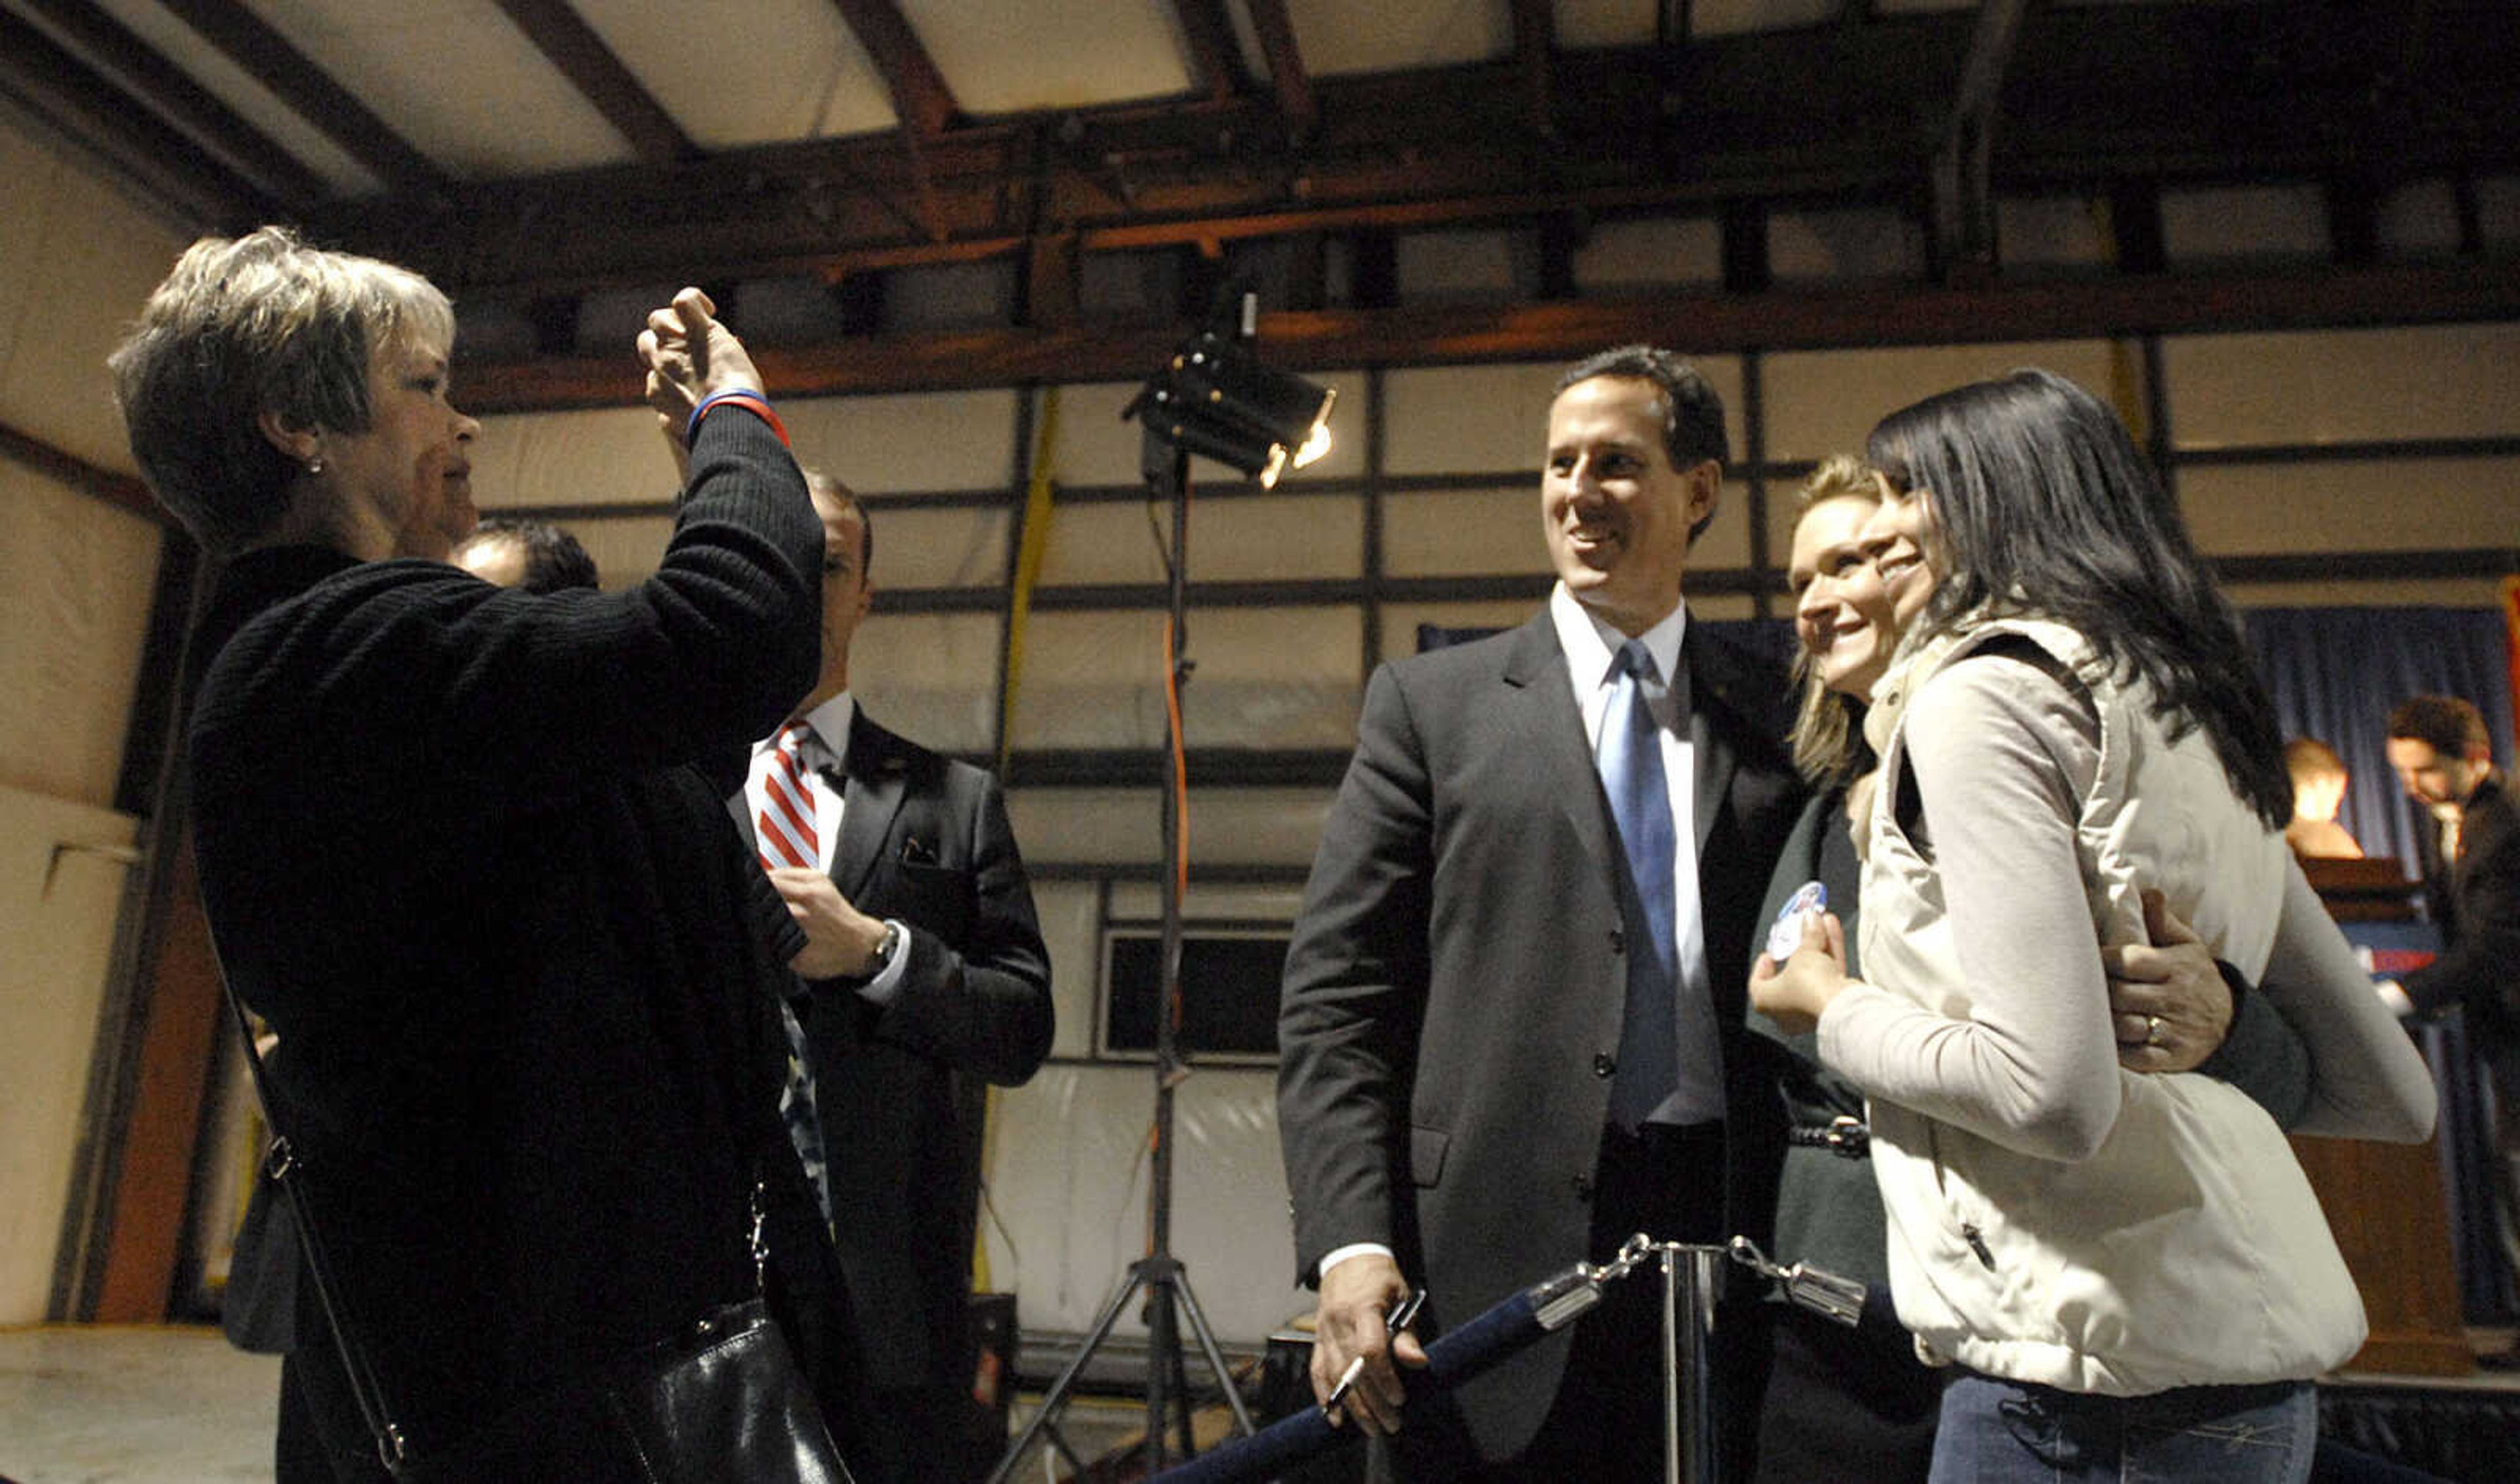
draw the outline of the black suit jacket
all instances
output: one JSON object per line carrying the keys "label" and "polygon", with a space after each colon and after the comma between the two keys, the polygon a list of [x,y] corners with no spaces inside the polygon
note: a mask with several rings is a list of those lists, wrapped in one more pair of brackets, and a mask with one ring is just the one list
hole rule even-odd
{"label": "black suit jacket", "polygon": [[[750,1294],[749,1207],[755,1155],[775,1146],[781,1048],[767,986],[784,970],[746,924],[754,875],[690,759],[771,726],[815,669],[821,534],[793,462],[759,419],[720,415],[702,423],[674,537],[657,574],[626,592],[537,595],[496,588],[442,562],[356,561],[316,547],[248,551],[223,570],[195,651],[205,659],[188,739],[193,823],[203,901],[233,982],[282,1038],[274,1085],[360,1328],[389,1393],[422,1451],[558,1380],[674,1332],[706,1308]],[[297,1359],[331,1356],[319,1305],[299,1304]],[[317,1400],[328,1436],[360,1436],[357,1413],[337,1393]]]}
{"label": "black suit jacket", "polygon": [[[911,927],[904,975],[888,1006],[865,1000],[855,978],[799,984],[817,1105],[825,1136],[837,1247],[869,1379],[878,1389],[970,1382],[968,1308],[987,1084],[1020,1085],[1048,1056],[1055,1029],[1049,967],[1024,869],[993,775],[916,745],[870,720],[857,706],[846,744],[845,810],[831,871],[835,886],[861,911]],[[750,839],[752,828],[740,791],[729,801]]]}
{"label": "black suit jacket", "polygon": [[2401,985],[2420,1011],[2437,1011],[2455,1005],[2464,1007],[2469,1034],[2480,1055],[2500,1061],[2520,1048],[2520,800],[2514,800],[2505,776],[2496,771],[2480,783],[2463,810],[2461,855],[2445,870],[2429,818],[2417,830],[2421,864],[2438,901],[2447,901],[2444,952],[2433,964],[2405,976]]}
{"label": "black suit jacket", "polygon": [[[1325,1252],[1349,1241],[1381,1240],[1429,1291],[1427,1332],[1465,1322],[1505,1296],[1589,1256],[1590,1199],[1624,1012],[1623,859],[1549,613],[1512,632],[1384,665],[1369,684],[1356,752],[1322,840],[1288,955],[1281,1013],[1280,1123],[1292,1199],[1298,1271],[1311,1283]],[[1744,1032],[1745,979],[1760,899],[1803,795],[1780,744],[1785,681],[1690,623],[1683,648],[1691,689],[1701,909],[1728,1080],[1729,1228],[1765,1239],[1781,1142],[1769,1044]],[[1518,1453],[1546,1414],[1566,1363],[1564,1331],[1461,1388],[1462,1411],[1483,1456]]]}

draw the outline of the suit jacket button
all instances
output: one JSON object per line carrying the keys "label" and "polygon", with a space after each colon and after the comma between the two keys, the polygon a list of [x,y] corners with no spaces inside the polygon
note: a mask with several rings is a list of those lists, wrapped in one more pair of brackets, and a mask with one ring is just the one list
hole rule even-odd
{"label": "suit jacket button", "polygon": [[1597,1054],[1592,1063],[1595,1076],[1601,1078],[1607,1078],[1614,1074],[1616,1063],[1615,1058],[1607,1054]]}
{"label": "suit jacket button", "polygon": [[1593,1195],[1595,1185],[1593,1177],[1588,1173],[1579,1173],[1572,1178],[1571,1185],[1573,1192],[1579,1199],[1590,1201]]}
{"label": "suit jacket button", "polygon": [[1624,952],[1624,930],[1613,928],[1609,935],[1609,943],[1610,951],[1614,954],[1620,954]]}

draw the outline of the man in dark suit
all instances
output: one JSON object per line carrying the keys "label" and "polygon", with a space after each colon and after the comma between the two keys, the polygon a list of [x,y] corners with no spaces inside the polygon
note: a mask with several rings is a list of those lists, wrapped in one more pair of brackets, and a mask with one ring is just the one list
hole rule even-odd
{"label": "man in dark suit", "polygon": [[[2498,1116],[2497,1189],[2506,1260],[2520,1271],[2520,809],[2505,775],[2493,766],[2491,741],[2480,711],[2467,700],[2444,696],[2417,696],[2401,704],[2390,717],[2385,750],[2406,791],[2426,812],[2416,831],[2419,862],[2434,921],[2441,926],[2445,948],[2434,962],[2380,989],[2402,1012],[2463,1008],[2469,1043],[2493,1083]],[[2520,1348],[2483,1359],[2496,1369],[2520,1369]]]}
{"label": "man in dark suit", "polygon": [[[1416,1336],[1388,1337],[1382,1315],[1413,1282],[1429,1291],[1421,1331],[1460,1325],[1512,1292],[1586,1258],[1604,1259],[1629,1233],[1698,1242],[1765,1232],[1783,1139],[1764,1045],[1744,1034],[1744,983],[1766,878],[1803,799],[1784,750],[1784,680],[1688,623],[1681,593],[1690,543],[1713,517],[1726,444],[1720,399],[1672,354],[1638,345],[1599,355],[1567,372],[1552,402],[1539,514],[1558,584],[1545,611],[1507,635],[1384,665],[1369,685],[1356,753],[1321,844],[1288,956],[1282,1003],[1280,1110],[1301,1277],[1321,1289],[1313,1382],[1324,1397],[1354,1358],[1366,1365],[1345,1416],[1392,1441],[1392,1463],[1409,1478],[1660,1478],[1658,1285],[1632,1279],[1579,1323],[1400,1421],[1401,1385],[1391,1363],[1423,1359]],[[1719,1386],[1747,1390],[1762,1347],[1737,1327],[1720,1341]],[[1746,1395],[1719,1399],[1735,1463],[1748,1448]]]}
{"label": "man in dark suit", "polygon": [[731,800],[810,946],[795,962],[804,1078],[789,1118],[831,1218],[875,1414],[852,1440],[851,1465],[866,1481],[963,1481],[982,1470],[1004,1439],[977,1437],[968,1303],[988,1084],[1020,1085],[1042,1064],[1054,1036],[1049,966],[1025,876],[996,781],[983,770],[931,753],[870,721],[848,691],[850,641],[871,606],[872,528],[863,506],[836,480],[809,471],[808,484],[826,534],[820,678],[779,732],[757,745],[743,792]]}

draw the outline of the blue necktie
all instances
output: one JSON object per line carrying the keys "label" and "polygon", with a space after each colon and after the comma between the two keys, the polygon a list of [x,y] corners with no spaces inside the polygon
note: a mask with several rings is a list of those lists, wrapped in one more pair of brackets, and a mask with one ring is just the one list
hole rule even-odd
{"label": "blue necktie", "polygon": [[1627,933],[1628,981],[1623,1029],[1612,1085],[1610,1113],[1617,1127],[1632,1132],[1675,1091],[1678,1079],[1676,999],[1679,975],[1675,926],[1675,832],[1659,730],[1647,706],[1643,687],[1657,670],[1642,641],[1631,639],[1617,652],[1611,690],[1599,736],[1598,766],[1609,799],[1631,879],[1643,911],[1642,933]]}

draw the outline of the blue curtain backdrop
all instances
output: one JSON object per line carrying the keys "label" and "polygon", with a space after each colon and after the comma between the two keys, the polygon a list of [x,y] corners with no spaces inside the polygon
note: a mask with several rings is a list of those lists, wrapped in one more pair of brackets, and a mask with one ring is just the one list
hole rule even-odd
{"label": "blue curtain backdrop", "polygon": [[2513,718],[2504,625],[2499,610],[2445,608],[2297,608],[2250,610],[2242,617],[2286,738],[2310,736],[2326,742],[2343,757],[2352,779],[2339,819],[2369,855],[2394,857],[2413,869],[2416,816],[2389,769],[2384,748],[2388,714],[2398,702],[2417,694],[2445,694],[2467,698],[2479,706],[2496,741],[2498,765],[2510,768]]}

